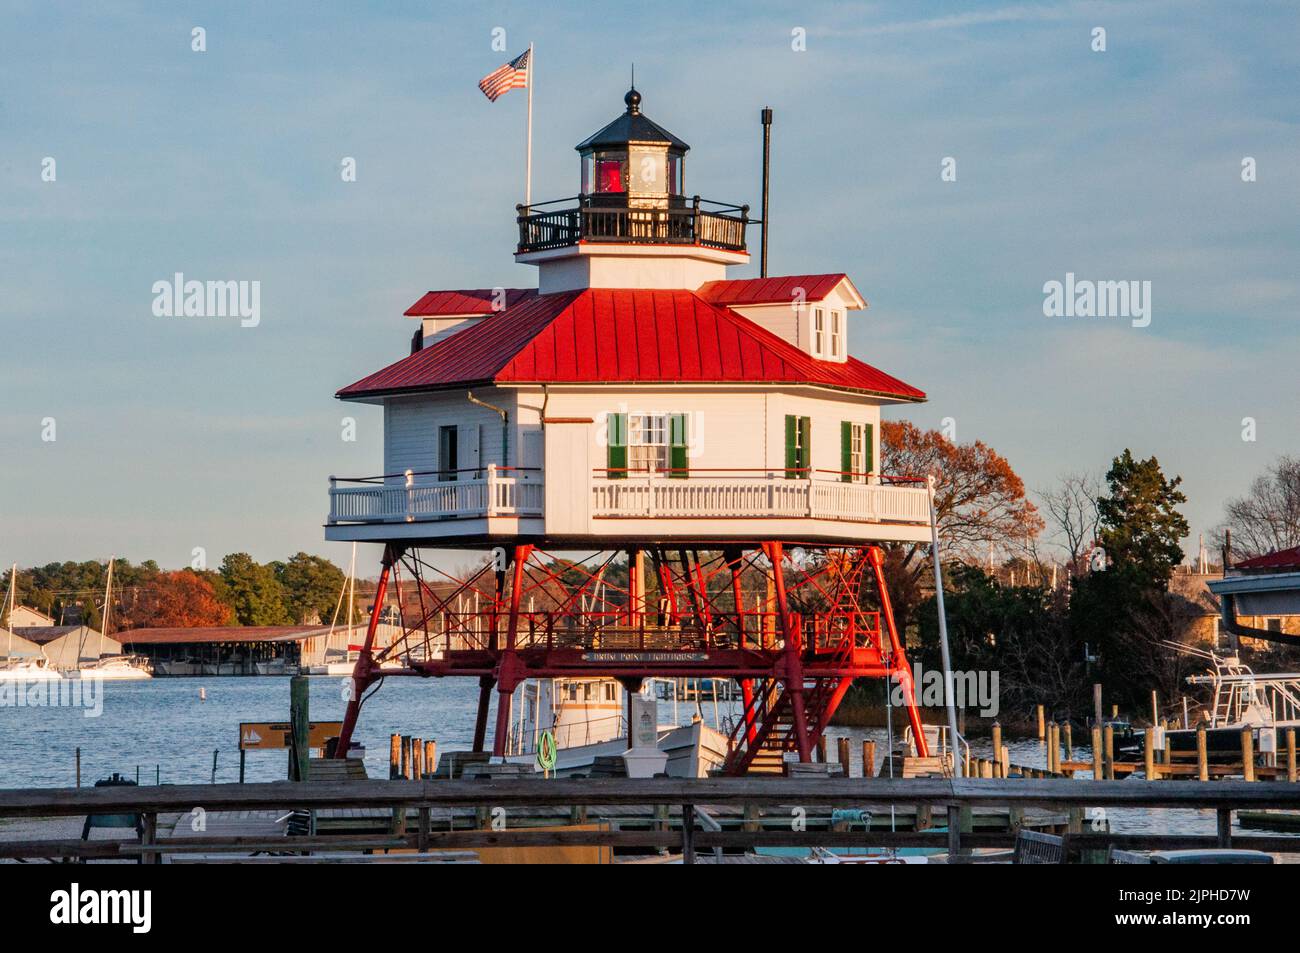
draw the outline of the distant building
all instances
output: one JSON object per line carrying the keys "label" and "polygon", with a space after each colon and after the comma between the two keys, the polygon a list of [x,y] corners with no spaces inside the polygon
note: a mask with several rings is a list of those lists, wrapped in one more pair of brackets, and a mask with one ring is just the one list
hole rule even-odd
{"label": "distant building", "polygon": [[55,619],[32,607],[20,605],[15,607],[8,621],[9,629],[16,629],[35,627],[51,627],[55,625]]}
{"label": "distant building", "polygon": [[1220,622],[1223,631],[1248,642],[1300,645],[1300,547],[1292,547],[1238,562],[1227,570],[1222,578],[1208,581],[1208,588],[1221,599]]}

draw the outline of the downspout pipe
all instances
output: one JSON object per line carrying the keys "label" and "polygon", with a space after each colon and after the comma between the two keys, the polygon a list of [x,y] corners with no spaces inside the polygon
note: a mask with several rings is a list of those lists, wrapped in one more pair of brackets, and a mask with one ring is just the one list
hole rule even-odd
{"label": "downspout pipe", "polygon": [[502,423],[502,466],[509,466],[508,448],[509,442],[508,437],[509,429],[508,412],[502,408],[476,398],[471,391],[467,391],[467,400],[471,403],[483,407],[496,413],[500,416]]}

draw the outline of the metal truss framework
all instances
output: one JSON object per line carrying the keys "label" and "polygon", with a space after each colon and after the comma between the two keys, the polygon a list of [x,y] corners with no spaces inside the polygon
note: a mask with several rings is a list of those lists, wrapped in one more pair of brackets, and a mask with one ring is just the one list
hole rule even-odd
{"label": "metal truss framework", "polygon": [[[388,676],[477,677],[480,685],[473,749],[485,750],[492,691],[499,693],[492,752],[505,753],[514,689],[528,678],[613,677],[634,692],[647,677],[724,677],[738,681],[744,705],[731,733],[727,773],[744,774],[762,752],[807,761],[854,678],[892,679],[899,685],[919,754],[927,754],[910,672],[885,585],[880,547],[836,548],[768,540],[750,546],[709,544],[650,546],[577,555],[548,553],[529,541],[492,549],[481,566],[460,577],[434,566],[418,547],[387,544],[371,615],[352,677],[354,683],[336,753],[346,754],[368,691]],[[381,618],[395,612],[401,634],[385,647],[375,643]],[[876,609],[863,608],[874,587]]]}

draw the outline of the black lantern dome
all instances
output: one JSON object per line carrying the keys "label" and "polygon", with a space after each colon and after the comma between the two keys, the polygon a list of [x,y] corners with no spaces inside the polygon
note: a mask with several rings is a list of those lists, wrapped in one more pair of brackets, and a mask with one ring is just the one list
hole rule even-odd
{"label": "black lantern dome", "polygon": [[582,194],[591,197],[593,204],[626,204],[633,207],[651,207],[683,204],[684,184],[684,157],[690,146],[641,113],[641,94],[633,87],[625,96],[626,111],[599,131],[575,147],[580,154],[582,166]]}

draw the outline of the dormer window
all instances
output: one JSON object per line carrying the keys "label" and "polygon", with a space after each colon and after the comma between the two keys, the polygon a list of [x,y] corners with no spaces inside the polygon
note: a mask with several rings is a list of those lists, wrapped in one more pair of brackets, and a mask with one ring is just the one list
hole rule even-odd
{"label": "dormer window", "polygon": [[825,331],[825,310],[817,307],[814,311],[813,336],[813,354],[818,356],[822,355],[824,351]]}
{"label": "dormer window", "polygon": [[831,322],[830,337],[831,356],[837,358],[843,355],[842,340],[842,312],[833,309],[830,313]]}

